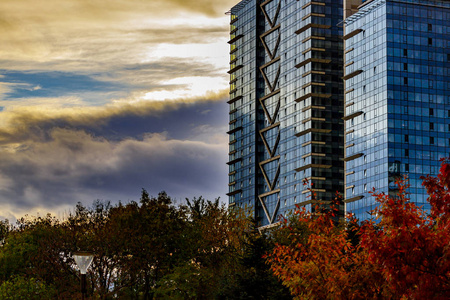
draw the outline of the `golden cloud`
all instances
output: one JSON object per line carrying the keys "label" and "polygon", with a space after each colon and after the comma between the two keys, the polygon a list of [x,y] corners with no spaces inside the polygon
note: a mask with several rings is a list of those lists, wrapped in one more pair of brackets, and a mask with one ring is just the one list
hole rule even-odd
{"label": "golden cloud", "polygon": [[113,0],[109,1],[91,0],[49,0],[37,2],[33,0],[1,0],[0,5],[0,68],[19,70],[50,70],[69,71],[74,70],[84,72],[110,70],[119,65],[140,63],[158,43],[176,44],[185,43],[207,43],[227,36],[227,19],[222,12],[236,1],[184,0]]}
{"label": "golden cloud", "polygon": [[33,141],[38,141],[45,140],[49,132],[54,128],[61,127],[76,128],[81,126],[84,128],[88,127],[97,128],[107,125],[111,118],[123,116],[158,116],[162,111],[176,110],[184,106],[200,102],[219,101],[224,101],[227,95],[227,91],[223,90],[219,92],[208,92],[203,97],[169,100],[171,101],[146,101],[141,99],[142,95],[133,95],[128,98],[119,100],[108,105],[96,107],[77,106],[77,99],[70,98],[64,99],[57,98],[47,99],[26,99],[26,105],[15,107],[8,107],[5,111],[1,112],[2,120],[0,124],[0,145],[10,149],[12,145],[20,145],[28,140]]}

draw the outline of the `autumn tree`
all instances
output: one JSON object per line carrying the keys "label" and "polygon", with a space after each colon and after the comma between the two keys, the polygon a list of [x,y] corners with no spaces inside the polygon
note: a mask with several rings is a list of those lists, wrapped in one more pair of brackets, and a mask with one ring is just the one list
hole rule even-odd
{"label": "autumn tree", "polygon": [[448,299],[450,295],[450,163],[443,160],[438,177],[425,176],[423,184],[427,192],[430,209],[419,207],[409,199],[407,180],[398,181],[398,194],[394,196],[373,191],[372,193],[379,205],[371,214],[375,218],[361,223],[350,218],[341,223],[333,221],[333,211],[316,210],[313,214],[300,207],[295,213],[294,217],[284,221],[281,227],[275,234],[279,236],[278,243],[273,252],[268,255],[271,268],[289,289],[296,299]]}
{"label": "autumn tree", "polygon": [[[66,238],[66,242],[65,247],[71,251],[70,255],[67,259],[67,264],[71,265],[73,270],[75,264],[72,257],[72,253],[78,251],[88,251],[95,254],[93,261],[88,271],[88,293],[91,294],[95,291],[96,295],[101,299],[106,299],[114,294],[117,277],[117,272],[119,264],[118,257],[121,248],[121,241],[117,239],[117,232],[113,231],[108,224],[113,206],[107,201],[102,201],[96,200],[91,207],[86,207],[79,203],[77,204],[75,209],[60,226],[63,231]],[[74,273],[79,276],[78,272]]]}
{"label": "autumn tree", "polygon": [[336,205],[329,209],[318,206],[315,209],[316,213],[311,213],[304,208],[299,207],[289,219],[283,219],[281,228],[274,233],[277,237],[278,243],[272,253],[268,254],[268,261],[273,271],[282,281],[284,285],[288,287],[295,299],[385,299],[386,295],[380,275],[380,270],[374,265],[367,262],[367,252],[356,243],[359,227],[357,221],[352,219],[349,223],[335,222]]}
{"label": "autumn tree", "polygon": [[373,212],[377,219],[364,224],[361,238],[361,246],[369,252],[368,259],[374,264],[382,266],[382,275],[388,285],[389,289],[401,297],[409,299],[448,299],[450,295],[450,197],[449,189],[450,185],[450,165],[448,161],[443,161],[437,177],[428,176],[424,177],[423,185],[427,191],[430,210],[425,210],[409,200],[408,185],[406,181],[398,181],[398,194],[395,198],[382,193],[373,193],[380,205]]}

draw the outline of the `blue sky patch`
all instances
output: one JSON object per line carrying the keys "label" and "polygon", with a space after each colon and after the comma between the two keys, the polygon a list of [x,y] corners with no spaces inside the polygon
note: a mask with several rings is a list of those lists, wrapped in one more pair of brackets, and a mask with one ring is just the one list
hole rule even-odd
{"label": "blue sky patch", "polygon": [[15,98],[42,97],[78,96],[83,93],[94,93],[101,92],[106,93],[123,92],[129,88],[122,83],[116,82],[100,81],[86,75],[81,75],[72,73],[58,72],[42,72],[38,73],[6,71],[0,73],[4,75],[3,82],[17,84],[13,87],[13,91],[5,95],[7,100],[11,100]]}

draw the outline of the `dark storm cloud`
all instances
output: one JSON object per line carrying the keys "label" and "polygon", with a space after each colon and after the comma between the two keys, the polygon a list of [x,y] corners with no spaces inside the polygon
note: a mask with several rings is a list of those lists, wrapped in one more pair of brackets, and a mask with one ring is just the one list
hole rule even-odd
{"label": "dark storm cloud", "polygon": [[[0,131],[0,138],[3,142],[0,151],[0,203],[23,209],[31,209],[43,206],[51,208],[63,205],[73,205],[78,201],[89,203],[97,198],[115,201],[122,200],[137,199],[142,186],[155,194],[162,190],[181,200],[187,197],[203,195],[209,198],[223,197],[226,192],[226,152],[227,138],[225,134],[226,126],[224,100],[204,101],[174,103],[172,107],[151,107],[151,103],[145,103],[148,107],[147,112],[143,112],[144,102],[139,108],[131,109],[121,108],[113,113],[98,112],[91,122],[82,121],[79,113],[72,115],[60,115],[57,119],[35,118],[29,126],[31,114],[27,117],[19,114],[12,117],[9,130]],[[12,142],[13,135],[17,135],[16,139]],[[90,123],[98,126],[89,127]]]}
{"label": "dark storm cloud", "polygon": [[105,139],[96,138],[82,131],[54,129],[50,134],[53,139],[49,142],[35,143],[13,154],[5,152],[0,158],[1,177],[10,179],[10,182],[3,182],[0,189],[0,204],[12,203],[16,206],[30,209],[41,206],[55,207],[66,204],[75,205],[78,200],[87,203],[98,198],[116,201],[121,200],[136,199],[143,186],[155,194],[162,190],[179,199],[202,195],[211,198],[223,196],[226,191],[225,148],[220,144],[210,144],[203,142],[169,139],[162,134],[147,135],[143,140],[126,139],[119,142],[112,142]]}

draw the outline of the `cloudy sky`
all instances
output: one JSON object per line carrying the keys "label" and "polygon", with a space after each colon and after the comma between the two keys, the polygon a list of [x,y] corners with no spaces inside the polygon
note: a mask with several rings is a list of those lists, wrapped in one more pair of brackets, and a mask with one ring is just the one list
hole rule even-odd
{"label": "cloudy sky", "polygon": [[60,215],[72,209],[79,200],[88,206],[96,199],[116,201],[138,200],[142,188],[146,188],[152,196],[163,190],[180,202],[186,197],[202,196],[212,199],[220,196],[224,202],[227,189],[227,128],[228,46],[229,19],[224,13],[238,0],[44,0],[0,0],[0,218],[14,219],[24,215],[51,212]]}

